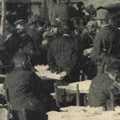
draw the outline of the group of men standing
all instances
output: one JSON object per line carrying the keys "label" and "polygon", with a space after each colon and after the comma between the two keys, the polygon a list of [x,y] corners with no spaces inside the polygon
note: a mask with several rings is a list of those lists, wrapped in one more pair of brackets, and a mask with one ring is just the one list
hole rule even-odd
{"label": "group of men standing", "polygon": [[[26,109],[29,111],[36,112],[36,118],[31,118],[36,120],[39,119],[41,113],[41,120],[45,120],[46,118],[45,114],[48,110],[47,106],[43,106],[45,105],[52,104],[52,101],[47,102],[47,99],[51,98],[50,96],[45,94],[45,89],[43,84],[31,68],[30,61],[33,67],[36,64],[48,64],[51,71],[59,73],[65,71],[67,74],[61,81],[57,82],[57,85],[67,85],[73,82],[79,81],[81,69],[86,76],[84,79],[93,79],[90,89],[89,98],[88,100],[91,107],[107,106],[110,99],[109,89],[113,86],[115,82],[119,83],[120,63],[120,32],[117,27],[113,26],[111,23],[111,18],[108,10],[104,8],[101,8],[96,11],[96,18],[91,17],[90,21],[83,23],[85,19],[82,19],[85,15],[83,11],[84,5],[81,1],[78,5],[77,18],[74,18],[72,13],[70,11],[74,11],[73,7],[67,3],[61,4],[60,8],[64,6],[63,12],[58,10],[56,15],[55,21],[55,25],[46,24],[38,18],[38,16],[36,20],[31,19],[28,23],[26,28],[23,21],[19,21],[19,22],[15,24],[17,30],[16,34],[11,34],[11,29],[8,29],[6,38],[5,42],[2,47],[5,51],[5,55],[9,57],[9,61],[13,58],[14,67],[15,67],[5,80],[5,89],[10,91],[10,101],[12,105],[14,110]],[[58,100],[60,107],[63,106],[74,105],[75,96],[67,94],[63,89],[63,91],[59,90],[58,95],[59,99]],[[16,39],[8,39],[13,35],[19,35],[14,37]],[[51,106],[49,106],[49,110],[51,110]],[[3,61],[6,59],[2,59]],[[34,82],[32,81],[34,78]],[[25,103],[22,102],[25,101]]]}

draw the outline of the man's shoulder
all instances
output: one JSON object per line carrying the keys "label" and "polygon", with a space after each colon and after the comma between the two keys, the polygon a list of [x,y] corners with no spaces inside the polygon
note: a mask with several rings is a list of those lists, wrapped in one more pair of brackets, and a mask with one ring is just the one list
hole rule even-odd
{"label": "man's shoulder", "polygon": [[29,75],[33,74],[32,70],[25,70],[21,68],[17,68],[19,69],[15,69],[10,72],[7,76],[8,79],[12,77],[18,78],[17,77],[23,78],[27,76],[31,76]]}
{"label": "man's shoulder", "polygon": [[104,84],[105,82],[109,81],[113,81],[109,76],[107,73],[100,73],[92,80],[95,82],[100,82]]}
{"label": "man's shoulder", "polygon": [[111,34],[119,31],[118,30],[116,27],[115,27],[111,25],[108,25],[104,27],[99,31],[99,33],[104,34],[109,33],[107,34],[111,33]]}

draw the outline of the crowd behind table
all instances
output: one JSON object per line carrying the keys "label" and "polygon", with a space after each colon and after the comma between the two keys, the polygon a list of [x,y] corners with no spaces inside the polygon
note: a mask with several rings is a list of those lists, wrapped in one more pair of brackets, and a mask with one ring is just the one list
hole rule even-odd
{"label": "crowd behind table", "polygon": [[[105,110],[109,110],[113,109],[120,104],[119,100],[115,101],[111,100],[110,92],[112,92],[113,96],[119,99],[120,87],[119,83],[120,81],[120,34],[118,21],[114,17],[110,16],[109,12],[106,8],[102,7],[95,9],[93,5],[86,8],[85,7],[84,3],[80,2],[77,5],[77,9],[70,4],[67,1],[62,3],[55,10],[54,17],[54,21],[48,20],[43,20],[37,15],[32,15],[30,19],[27,21],[21,19],[14,22],[14,24],[10,24],[6,19],[6,26],[5,37],[4,41],[0,41],[0,59],[5,67],[1,70],[5,73],[8,74],[5,80],[4,87],[7,92],[7,100],[10,104],[11,113],[12,113],[15,120],[23,120],[24,117],[21,111],[25,111],[29,120],[46,120],[47,118],[46,112],[54,110],[59,111],[61,107],[74,106],[76,105],[76,95],[68,93],[65,89],[57,89],[57,106],[54,99],[50,95],[49,90],[53,88],[48,88],[50,81],[47,83],[45,80],[43,83],[42,77],[47,77],[43,79],[48,79],[46,74],[50,74],[49,79],[52,75],[52,80],[54,75],[59,76],[54,79],[61,79],[53,81],[59,86],[67,86],[71,83],[87,80],[92,80],[90,86],[88,97],[88,105],[91,107],[104,107]],[[36,65],[43,66],[49,65],[45,69],[41,69],[38,72],[35,68]],[[47,72],[43,76],[39,75],[43,72]],[[62,77],[59,78],[60,74],[64,73]],[[81,96],[80,99],[81,99],[85,96]]]}

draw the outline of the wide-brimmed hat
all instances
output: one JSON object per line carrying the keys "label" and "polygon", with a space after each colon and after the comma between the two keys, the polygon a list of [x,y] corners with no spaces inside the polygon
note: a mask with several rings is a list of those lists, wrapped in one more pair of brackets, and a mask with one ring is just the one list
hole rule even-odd
{"label": "wide-brimmed hat", "polygon": [[16,21],[15,20],[14,25],[22,24],[25,24],[26,21],[24,19],[20,19]]}

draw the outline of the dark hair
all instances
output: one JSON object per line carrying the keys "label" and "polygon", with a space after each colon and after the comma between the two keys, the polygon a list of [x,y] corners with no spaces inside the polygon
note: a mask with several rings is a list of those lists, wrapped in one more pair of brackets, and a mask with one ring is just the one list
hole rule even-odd
{"label": "dark hair", "polygon": [[13,62],[15,66],[21,66],[22,68],[22,63],[24,62],[26,67],[27,64],[28,66],[29,60],[29,56],[24,52],[17,52],[13,58]]}
{"label": "dark hair", "polygon": [[82,2],[78,2],[77,4],[77,8],[79,6],[81,6],[85,4]]}

